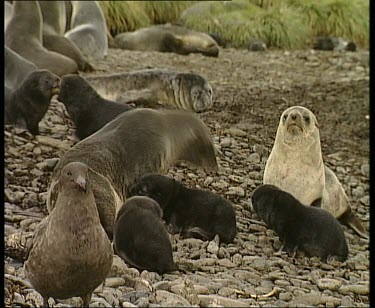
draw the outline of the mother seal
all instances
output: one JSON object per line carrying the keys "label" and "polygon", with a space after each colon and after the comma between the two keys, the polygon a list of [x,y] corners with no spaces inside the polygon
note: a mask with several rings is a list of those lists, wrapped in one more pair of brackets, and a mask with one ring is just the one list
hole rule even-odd
{"label": "mother seal", "polygon": [[47,69],[59,76],[71,73],[77,73],[77,64],[71,59],[61,54],[52,51],[48,51],[43,45],[42,28],[42,14],[38,1],[14,1],[12,8],[12,16],[5,33],[5,45],[26,59],[32,62],[40,69]]}
{"label": "mother seal", "polygon": [[319,206],[332,214],[333,216],[352,227],[358,234],[364,237],[368,237],[358,218],[353,213],[350,208],[350,202],[345,192],[337,178],[334,174],[323,162],[321,150],[319,129],[317,120],[314,114],[306,108],[299,106],[292,106],[284,111],[281,116],[273,148],[266,164],[263,179],[263,184],[269,184],[274,185],[291,194],[299,201],[303,204],[308,205]]}
{"label": "mother seal", "polygon": [[217,164],[213,142],[208,129],[204,123],[192,113],[182,111],[170,110],[157,111],[151,109],[141,108],[123,113],[92,135],[81,141],[64,154],[55,168],[52,175],[51,183],[48,190],[47,205],[49,212],[53,211],[59,192],[56,183],[63,167],[70,162],[75,161],[87,164],[95,198],[102,224],[110,238],[112,238],[116,212],[125,201],[128,188],[133,185],[136,179],[144,173],[153,172],[163,172],[174,163],[180,160],[184,160],[203,167],[216,168]]}
{"label": "mother seal", "polygon": [[[208,109],[212,106],[212,99],[213,91],[208,81],[198,74],[186,73],[182,73],[165,69],[146,69],[144,70],[134,71],[127,73],[119,73],[107,75],[86,77],[86,79],[91,85],[102,97],[119,102],[132,102],[136,103],[136,99],[140,99],[142,103],[148,101],[148,107],[153,107],[157,104],[166,105],[192,111],[202,111]],[[136,98],[133,97],[136,93]]]}

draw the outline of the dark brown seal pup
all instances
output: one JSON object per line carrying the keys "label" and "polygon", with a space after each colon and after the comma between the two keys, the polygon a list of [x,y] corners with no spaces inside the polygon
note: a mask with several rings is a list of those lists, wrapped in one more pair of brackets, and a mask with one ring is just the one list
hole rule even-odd
{"label": "dark brown seal pup", "polygon": [[173,110],[155,110],[142,108],[124,112],[101,129],[78,143],[62,156],[53,172],[47,198],[47,207],[50,213],[53,209],[59,192],[56,186],[56,182],[62,169],[67,163],[75,161],[84,163],[88,165],[92,187],[102,223],[110,238],[112,238],[116,212],[126,199],[126,192],[138,177],[148,172],[164,172],[173,164],[181,160],[189,162],[201,167],[217,168],[215,150],[210,133],[206,125],[195,115],[188,112]]}
{"label": "dark brown seal pup", "polygon": [[48,51],[43,45],[42,30],[42,13],[38,1],[15,1],[12,6],[12,16],[5,33],[5,45],[26,59],[32,62],[40,69],[47,69],[59,76],[71,73],[77,73],[77,64],[71,59],[58,53],[52,51]]}
{"label": "dark brown seal pup", "polygon": [[47,70],[36,70],[31,73],[15,91],[8,90],[6,86],[5,97],[5,124],[14,124],[18,126],[25,127],[34,135],[38,135],[39,131],[38,124],[42,119],[47,111],[52,97],[59,92],[60,78],[56,75]]}
{"label": "dark brown seal pup", "polygon": [[176,268],[173,260],[172,247],[168,233],[162,220],[162,211],[157,202],[150,198],[146,197],[135,196],[127,200],[122,206],[117,214],[114,235],[114,245],[115,253],[125,260],[128,264],[140,270],[154,271],[162,274],[166,272],[175,270]]}
{"label": "dark brown seal pup", "polygon": [[91,183],[87,166],[77,162],[73,162],[64,166],[58,179],[59,193],[54,210],[40,223],[35,231],[32,247],[25,265],[25,274],[35,289],[43,296],[44,306],[48,306],[48,297],[63,299],[78,296],[82,298],[84,307],[88,307],[94,290],[103,282],[111,268],[113,257],[113,250],[110,242],[101,224],[93,193],[91,189]]}
{"label": "dark brown seal pup", "polygon": [[289,253],[295,253],[297,249],[303,250],[310,256],[316,256],[321,258],[325,261],[332,257],[337,257],[338,260],[345,261],[348,255],[348,248],[345,236],[340,223],[335,219],[333,215],[326,211],[315,207],[306,206],[301,203],[290,194],[272,185],[262,185],[255,190],[252,196],[252,205],[254,210],[260,218],[266,222],[269,227],[277,233],[283,243],[283,249]]}
{"label": "dark brown seal pup", "polygon": [[314,43],[313,48],[313,49],[317,50],[330,51],[356,51],[356,46],[354,42],[349,42],[343,39],[344,38],[332,37],[317,37]]}
{"label": "dark brown seal pup", "polygon": [[164,213],[163,217],[166,222],[178,228],[183,235],[196,237],[197,235],[206,239],[211,240],[218,234],[221,242],[228,243],[232,243],[236,233],[236,221],[235,212],[231,203],[222,197],[209,191],[189,188],[185,187],[177,181],[171,178],[157,174],[144,174],[130,190],[130,195],[142,195],[150,197],[159,203]]}
{"label": "dark brown seal pup", "polygon": [[74,75],[66,75],[62,77],[58,100],[62,102],[65,106],[69,115],[76,127],[76,134],[79,139],[83,139],[94,133],[111,121],[117,116],[123,112],[134,109],[128,105],[107,100],[101,97],[82,76]]}
{"label": "dark brown seal pup", "polygon": [[266,163],[263,179],[263,184],[269,184],[274,185],[291,194],[304,205],[311,205],[318,206],[329,212],[336,218],[348,225],[361,236],[367,238],[368,236],[360,221],[351,210],[350,206],[350,202],[341,184],[333,172],[328,167],[324,165],[321,149],[319,128],[317,120],[314,114],[307,108],[300,106],[293,106],[286,109],[281,115],[275,141],[271,152]]}
{"label": "dark brown seal pup", "polygon": [[70,40],[64,36],[66,25],[66,10],[64,1],[39,1],[43,19],[43,46],[49,50],[54,51],[70,58],[76,62],[80,71],[94,71],[94,69],[83,55],[79,48]]}

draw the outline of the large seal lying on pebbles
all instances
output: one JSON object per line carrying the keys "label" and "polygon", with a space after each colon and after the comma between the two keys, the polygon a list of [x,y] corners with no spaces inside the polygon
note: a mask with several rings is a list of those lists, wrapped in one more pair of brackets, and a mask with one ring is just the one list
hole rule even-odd
{"label": "large seal lying on pebbles", "polygon": [[12,16],[5,33],[5,44],[11,49],[26,59],[32,62],[40,69],[47,69],[59,76],[71,73],[77,73],[77,64],[71,59],[65,56],[55,52],[49,51],[43,46],[42,29],[42,14],[38,1],[15,1],[12,7]]}
{"label": "large seal lying on pebbles", "polygon": [[154,271],[162,274],[176,269],[173,259],[172,247],[168,233],[162,220],[162,211],[156,201],[147,197],[136,196],[127,200],[122,206],[117,214],[114,235],[114,243],[115,253],[125,260],[128,264],[140,270]]}
{"label": "large seal lying on pebbles", "polygon": [[33,135],[37,135],[39,133],[38,124],[44,116],[47,111],[53,96],[59,93],[60,78],[56,75],[47,70],[36,70],[31,73],[15,91],[9,91],[6,86],[5,97],[5,124],[14,124],[23,128],[27,128]]}
{"label": "large seal lying on pebbles", "polygon": [[39,3],[43,18],[43,46],[49,50],[57,52],[65,56],[70,58],[76,62],[79,70],[86,71],[93,71],[94,69],[87,61],[78,47],[69,39],[64,36],[66,25],[66,16],[65,1],[40,1]]}
{"label": "large seal lying on pebbles", "polygon": [[142,97],[142,90],[148,91],[148,95],[141,100],[143,102],[149,98],[150,102],[148,107],[152,107],[157,104],[167,105],[187,110],[202,111],[208,109],[212,106],[212,89],[208,81],[198,74],[182,73],[164,69],[147,69],[126,73],[117,73],[108,75],[87,77],[86,79],[99,94],[107,99],[122,102],[134,101],[130,92],[138,92]]}
{"label": "large seal lying on pebbles", "polygon": [[48,297],[63,299],[79,296],[83,299],[83,307],[88,307],[94,290],[104,281],[111,268],[113,257],[113,250],[110,242],[101,224],[93,193],[91,187],[91,181],[87,165],[76,162],[72,162],[64,166],[58,179],[59,194],[54,209],[37,227],[34,234],[33,243],[27,260],[25,264],[25,274],[33,286],[43,297],[43,306],[48,308]]}
{"label": "large seal lying on pebbles", "polygon": [[207,127],[198,117],[191,113],[174,110],[168,110],[158,111],[144,108],[128,111],[120,115],[97,132],[78,143],[62,156],[53,172],[47,198],[47,207],[50,213],[55,206],[56,199],[59,194],[56,184],[61,170],[67,163],[75,161],[84,163],[88,165],[90,178],[101,221],[110,238],[112,238],[116,211],[125,202],[127,189],[132,186],[138,177],[148,172],[163,172],[172,164],[180,160],[184,160],[202,167],[217,168],[215,152],[211,136]]}
{"label": "large seal lying on pebbles", "polygon": [[13,91],[20,86],[27,76],[33,71],[37,70],[37,66],[31,62],[27,60],[6,46],[4,46],[4,66],[5,66],[4,70],[5,84],[9,89]]}
{"label": "large seal lying on pebbles", "polygon": [[63,103],[71,119],[76,127],[76,134],[78,138],[82,140],[100,129],[106,124],[113,120],[117,116],[123,112],[134,109],[133,108],[125,104],[115,102],[107,100],[101,97],[90,85],[83,77],[76,75],[66,75],[61,78],[60,94],[59,92],[58,100]]}
{"label": "large seal lying on pebbles", "polygon": [[281,116],[273,148],[266,164],[262,183],[274,185],[285,191],[290,193],[304,205],[312,205],[319,206],[330,213],[336,218],[347,224],[355,230],[361,236],[367,237],[365,230],[358,219],[353,213],[350,208],[350,203],[340,183],[333,173],[328,167],[324,165],[322,157],[318,124],[315,115],[309,110],[300,106],[294,106],[285,110]]}
{"label": "large seal lying on pebbles", "polygon": [[189,188],[185,187],[177,181],[171,178],[162,175],[154,174],[146,174],[139,179],[130,191],[130,195],[143,195],[151,198],[158,202],[164,212],[163,217],[166,222],[178,228],[182,235],[202,238],[212,240],[218,234],[221,242],[228,243],[233,242],[236,232],[236,221],[235,212],[231,203],[222,197],[209,191]]}
{"label": "large seal lying on pebbles", "polygon": [[90,60],[98,60],[102,59],[107,55],[108,47],[107,31],[105,18],[101,8],[97,1],[69,1],[72,9],[71,12],[71,16],[67,16],[67,20],[70,21],[68,28],[69,29],[65,34],[66,37],[75,43],[85,56]]}
{"label": "large seal lying on pebbles", "polygon": [[282,248],[289,253],[295,254],[298,248],[304,251],[310,256],[317,256],[326,261],[333,257],[337,257],[338,260],[345,261],[348,255],[348,248],[345,236],[340,223],[328,212],[319,208],[308,206],[302,204],[290,194],[272,185],[262,185],[255,190],[252,197],[252,205],[254,210],[261,219],[265,221],[270,228],[275,231],[282,241]]}
{"label": "large seal lying on pebbles", "polygon": [[175,53],[185,55],[192,53],[200,53],[207,56],[217,57],[219,53],[219,49],[215,40],[207,34],[191,30],[179,25],[166,24],[164,25],[157,25],[146,28],[143,28],[133,32],[125,32],[117,35],[114,42],[119,48],[131,50],[146,51],[174,52]]}

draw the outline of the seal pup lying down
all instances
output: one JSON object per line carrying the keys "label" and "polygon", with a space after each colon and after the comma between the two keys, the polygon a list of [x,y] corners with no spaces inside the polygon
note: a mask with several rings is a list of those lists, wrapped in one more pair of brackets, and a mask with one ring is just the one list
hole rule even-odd
{"label": "seal pup lying down", "polygon": [[173,260],[172,247],[168,233],[162,220],[162,210],[155,200],[145,197],[135,196],[127,200],[121,207],[116,216],[116,222],[114,234],[114,248],[116,253],[130,265],[140,270],[154,271],[160,274],[171,271],[177,270]]}
{"label": "seal pup lying down", "polygon": [[80,296],[83,301],[83,307],[88,307],[94,290],[104,281],[111,268],[113,257],[113,250],[110,242],[101,224],[93,193],[91,189],[91,181],[87,165],[77,162],[71,162],[62,168],[57,184],[60,192],[53,211],[37,226],[34,234],[32,246],[27,260],[24,265],[26,276],[34,287],[43,296],[43,306],[48,307],[48,298],[66,299],[72,297]]}
{"label": "seal pup lying down", "polygon": [[236,221],[235,212],[231,203],[222,197],[209,191],[189,188],[185,187],[179,182],[169,177],[157,174],[144,174],[130,190],[130,195],[140,195],[147,196],[157,201],[163,211],[163,217],[166,222],[178,228],[183,235],[193,237],[197,237],[212,240],[218,233],[220,242],[229,243],[233,242],[236,232]]}
{"label": "seal pup lying down", "polygon": [[46,113],[50,104],[52,97],[59,92],[60,78],[56,75],[47,70],[36,70],[31,73],[28,76],[17,89],[13,91],[6,87],[5,90],[5,124],[13,124],[23,128],[27,128],[33,135],[39,134],[39,130],[38,125]]}
{"label": "seal pup lying down", "polygon": [[270,155],[266,163],[263,179],[263,184],[269,184],[274,185],[291,194],[303,204],[318,206],[329,212],[336,218],[347,224],[363,237],[368,237],[361,223],[351,210],[349,200],[341,184],[333,173],[323,162],[321,150],[319,129],[316,117],[311,111],[306,108],[299,106],[292,106],[284,111],[281,116],[274,144]]}
{"label": "seal pup lying down", "polygon": [[[197,111],[202,111],[211,108],[212,104],[212,89],[208,81],[198,74],[182,73],[165,69],[146,69],[144,70],[134,71],[127,73],[118,73],[107,75],[86,77],[86,79],[97,92],[103,97],[109,100],[120,102],[127,102],[126,97],[129,92],[137,92],[143,99],[140,101],[150,100],[149,107],[153,107],[157,104],[165,105],[181,109]],[[145,92],[144,96],[141,91]]]}
{"label": "seal pup lying down", "polygon": [[60,92],[58,98],[64,105],[69,115],[76,127],[76,135],[81,140],[96,132],[120,114],[126,111],[134,109],[128,105],[107,100],[101,97],[82,76],[70,74],[62,77],[61,81]]}
{"label": "seal pup lying down", "polygon": [[205,168],[217,168],[217,164],[213,142],[208,128],[197,116],[192,113],[174,110],[168,110],[158,111],[144,108],[132,110],[123,113],[92,135],[79,142],[63,155],[53,171],[47,197],[47,207],[50,213],[55,206],[56,199],[59,193],[56,183],[62,168],[71,161],[86,163],[89,168],[89,174],[101,221],[108,235],[112,239],[116,213],[120,206],[125,202],[127,189],[133,185],[135,180],[141,175],[148,172],[165,172],[170,166],[178,161],[183,160]]}
{"label": "seal pup lying down", "polygon": [[77,73],[77,64],[71,59],[61,54],[48,50],[43,46],[42,29],[42,13],[38,1],[15,1],[12,6],[12,15],[7,27],[5,34],[5,44],[11,49],[21,56],[35,64],[40,69],[47,69],[59,76],[71,73]]}
{"label": "seal pup lying down", "polygon": [[133,32],[126,32],[118,34],[115,38],[114,42],[118,48],[131,50],[146,51],[174,52],[178,54],[185,55],[192,53],[200,53],[206,56],[218,57],[219,49],[215,40],[208,34],[191,30],[180,25],[167,23],[163,25],[156,25],[138,30]]}
{"label": "seal pup lying down", "polygon": [[294,255],[299,248],[311,256],[316,256],[326,261],[333,257],[337,257],[338,260],[345,261],[348,255],[348,248],[345,236],[340,223],[328,212],[319,208],[304,205],[290,194],[272,185],[262,185],[255,190],[252,196],[252,205],[254,210],[259,217],[266,222],[269,227],[274,230],[283,242],[282,249]]}

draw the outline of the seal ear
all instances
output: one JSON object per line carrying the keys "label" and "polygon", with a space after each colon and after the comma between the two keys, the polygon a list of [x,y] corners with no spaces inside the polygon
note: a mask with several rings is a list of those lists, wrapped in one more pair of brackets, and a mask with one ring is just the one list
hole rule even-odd
{"label": "seal ear", "polygon": [[314,121],[315,126],[319,129],[320,127],[316,119],[316,117]]}

